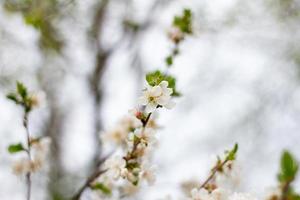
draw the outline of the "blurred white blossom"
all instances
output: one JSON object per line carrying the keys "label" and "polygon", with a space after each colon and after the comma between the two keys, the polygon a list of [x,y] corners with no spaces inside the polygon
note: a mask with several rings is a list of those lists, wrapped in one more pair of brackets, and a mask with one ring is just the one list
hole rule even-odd
{"label": "blurred white blossom", "polygon": [[154,111],[157,107],[158,106],[162,106],[166,108],[171,109],[175,104],[171,99],[171,94],[173,93],[173,89],[172,88],[168,88],[168,82],[166,81],[162,81],[159,85],[153,86],[147,85],[147,87],[145,91],[143,92],[143,96],[139,98],[139,104],[146,106],[145,111],[146,113],[150,113]]}

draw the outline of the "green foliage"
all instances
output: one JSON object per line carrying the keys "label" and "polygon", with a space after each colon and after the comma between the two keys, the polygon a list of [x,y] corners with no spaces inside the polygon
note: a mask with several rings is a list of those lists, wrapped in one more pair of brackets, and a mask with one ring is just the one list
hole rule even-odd
{"label": "green foliage", "polygon": [[226,152],[227,156],[226,155],[226,160],[232,161],[236,159],[236,155],[238,150],[238,144],[236,143],[233,148],[232,150]]}
{"label": "green foliage", "polygon": [[288,151],[284,151],[281,156],[280,165],[280,171],[277,177],[280,183],[280,187],[282,190],[282,194],[281,199],[288,200],[300,200],[300,195],[295,192],[292,186],[292,184],[296,177],[298,171],[299,165],[297,161],[292,154]]}
{"label": "green foliage", "polygon": [[177,91],[176,86],[176,79],[172,76],[165,76],[165,80],[169,83],[168,87],[172,88],[173,90],[172,96],[177,97],[181,96],[181,94]]}
{"label": "green foliage", "polygon": [[168,87],[173,89],[172,97],[173,96],[177,97],[181,95],[180,94],[176,89],[176,79],[172,76],[163,74],[161,71],[157,70],[156,71],[148,73],[146,76],[146,79],[149,85],[153,86],[158,85],[163,81],[167,81],[168,83]]}
{"label": "green foliage", "polygon": [[190,9],[184,9],[184,10],[181,16],[175,16],[173,22],[173,26],[177,27],[178,28],[184,33],[188,34],[192,34],[193,33],[192,26],[192,13]]}
{"label": "green foliage", "polygon": [[8,152],[12,154],[20,152],[25,150],[25,149],[21,143],[17,143],[19,144],[13,144],[8,147]]}
{"label": "green foliage", "polygon": [[25,112],[30,112],[32,108],[32,99],[29,97],[27,88],[26,88],[24,84],[20,82],[17,82],[16,87],[16,91],[14,92],[9,93],[6,97],[10,100],[17,104],[17,105],[21,105],[24,108]]}
{"label": "green foliage", "polygon": [[20,82],[17,82],[17,93],[21,96],[23,100],[26,100],[28,92],[27,94],[27,88],[24,86],[25,85]]}
{"label": "green foliage", "polygon": [[103,194],[107,195],[111,195],[111,189],[102,183],[98,182],[97,183],[92,185],[91,188],[93,190],[100,190]]}
{"label": "green foliage", "polygon": [[173,56],[171,55],[172,56],[168,56],[165,60],[165,61],[168,67],[169,66],[173,65]]}
{"label": "green foliage", "polygon": [[17,104],[19,104],[19,101],[16,95],[17,94],[11,93],[9,93],[6,97],[10,100],[11,100]]}
{"label": "green foliage", "polygon": [[281,183],[290,182],[294,180],[298,171],[298,164],[296,160],[290,152],[286,151],[284,151],[281,157],[280,166],[280,172],[278,175],[278,179]]}
{"label": "green foliage", "polygon": [[162,72],[158,70],[156,70],[156,71],[148,73],[147,75],[146,73],[146,79],[149,85],[153,86],[158,85],[164,80],[164,76]]}
{"label": "green foliage", "polygon": [[27,25],[31,26],[36,29],[40,32],[39,46],[44,50],[53,50],[59,53],[63,47],[63,43],[61,38],[58,33],[57,29],[54,24],[54,21],[59,14],[59,1],[55,0],[27,0],[17,1],[5,0],[3,5],[6,10],[11,12],[22,13],[24,21]]}

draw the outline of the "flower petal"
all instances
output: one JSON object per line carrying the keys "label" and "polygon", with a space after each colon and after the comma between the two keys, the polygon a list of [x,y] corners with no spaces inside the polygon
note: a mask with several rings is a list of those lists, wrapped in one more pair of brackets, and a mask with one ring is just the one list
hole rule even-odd
{"label": "flower petal", "polygon": [[159,86],[155,86],[149,91],[149,95],[153,97],[157,97],[161,95],[162,93],[162,88]]}
{"label": "flower petal", "polygon": [[146,113],[150,113],[154,111],[156,109],[157,105],[156,103],[150,103],[146,106],[145,111]]}
{"label": "flower petal", "polygon": [[141,96],[138,100],[138,104],[143,105],[147,105],[148,104],[148,100],[145,96]]}

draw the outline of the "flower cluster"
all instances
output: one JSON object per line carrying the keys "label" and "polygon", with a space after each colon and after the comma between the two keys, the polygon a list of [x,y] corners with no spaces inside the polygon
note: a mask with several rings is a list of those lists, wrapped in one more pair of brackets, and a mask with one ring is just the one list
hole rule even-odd
{"label": "flower cluster", "polygon": [[[143,126],[142,122],[134,115],[131,113],[129,113],[120,120],[114,128],[106,132],[102,132],[100,135],[101,139],[102,140],[104,144],[111,143],[112,143],[118,146],[119,145],[123,147],[126,147],[126,140],[128,136],[128,133],[134,130]],[[130,111],[133,112],[135,111]]]}
{"label": "flower cluster", "polygon": [[174,105],[173,101],[171,100],[172,88],[168,88],[168,81],[163,81],[155,86],[147,85],[147,89],[144,91],[143,96],[139,98],[141,109],[132,109],[117,125],[113,130],[102,134],[102,139],[112,141],[113,143],[121,145],[123,152],[126,154],[122,156],[115,156],[109,159],[105,163],[105,167],[113,179],[117,180],[120,178],[126,179],[136,186],[141,179],[146,180],[149,184],[153,184],[155,180],[154,171],[154,167],[149,164],[152,152],[157,142],[156,135],[156,130],[158,127],[151,116],[155,110],[162,107],[171,108],[171,104]]}
{"label": "flower cluster", "polygon": [[[101,138],[104,143],[110,142],[120,148],[110,158],[106,160],[102,168],[106,170],[104,174],[96,180],[93,184],[99,185],[100,184],[111,191],[118,182],[118,187],[121,191],[122,195],[131,194],[137,191],[136,187],[140,182],[144,180],[150,185],[154,184],[155,180],[155,166],[151,165],[151,159],[153,150],[157,143],[156,132],[158,127],[153,116],[156,109],[164,107],[170,109],[174,104],[172,97],[173,89],[168,87],[169,83],[163,80],[156,85],[151,86],[148,83],[142,95],[139,99],[139,107],[131,110],[119,121],[115,127],[109,131],[101,133]],[[115,180],[115,182],[107,182],[107,180]],[[101,190],[103,196],[103,186]],[[125,182],[121,180],[126,180]]]}
{"label": "flower cluster", "polygon": [[221,189],[216,189],[211,192],[203,188],[201,189],[196,189],[196,188],[191,191],[191,196],[190,200],[258,200],[250,194],[246,193],[237,193],[235,192],[231,193],[225,190]]}
{"label": "flower cluster", "polygon": [[[183,190],[186,194],[186,200],[257,200],[254,194],[238,192],[236,190],[236,186],[231,189],[226,188],[227,184],[223,185],[219,183],[220,179],[222,180],[226,178],[229,179],[236,179],[237,172],[233,161],[235,161],[237,150],[237,144],[231,151],[226,151],[226,157],[222,160],[218,157],[217,163],[212,169],[210,174],[206,180],[200,186],[196,181],[191,181],[185,182],[182,186]],[[299,165],[295,158],[288,151],[284,151],[281,157],[281,161],[280,162],[281,166],[280,171],[278,175],[279,186],[271,191],[264,200],[298,200],[300,196],[293,187],[293,182],[297,174]],[[170,195],[164,199],[171,200]]]}
{"label": "flower cluster", "polygon": [[[12,167],[13,169],[14,174],[19,175],[25,175],[29,173],[34,173],[40,170],[45,164],[50,147],[51,140],[47,137],[42,137],[44,138],[32,139],[31,140],[31,158],[25,157],[23,156],[19,158],[14,162]],[[25,148],[24,151],[25,153]]]}

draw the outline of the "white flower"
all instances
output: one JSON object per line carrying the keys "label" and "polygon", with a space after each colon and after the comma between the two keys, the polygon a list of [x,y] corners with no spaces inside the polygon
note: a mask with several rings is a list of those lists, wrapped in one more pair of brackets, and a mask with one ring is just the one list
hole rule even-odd
{"label": "white flower", "polygon": [[49,151],[51,142],[50,138],[46,137],[36,140],[32,140],[31,143],[31,160],[23,157],[13,163],[12,167],[13,171],[14,174],[19,175],[27,174],[29,172],[33,173],[38,171],[39,170],[43,167]]}
{"label": "white flower", "polygon": [[212,200],[212,198],[208,191],[204,189],[200,189],[194,188],[193,190],[192,188],[191,195],[191,199],[194,200]]}
{"label": "white flower", "polygon": [[103,133],[101,133],[100,137],[103,142],[104,140],[104,144],[107,141],[115,143],[117,145],[122,145],[126,144],[126,140],[130,132],[138,128],[142,127],[142,123],[141,120],[140,120],[133,115],[126,115],[121,119],[115,128],[114,128],[110,131]]}
{"label": "white flower", "polygon": [[146,162],[142,164],[141,178],[145,180],[146,180],[149,185],[153,185],[155,182],[156,181],[155,168],[154,166],[150,166],[148,162]]}
{"label": "white flower", "polygon": [[155,132],[154,130],[150,128],[144,129],[140,128],[142,129],[137,129],[134,131],[134,135],[141,139],[141,143],[145,143],[147,145],[151,144],[155,144],[157,141],[156,137],[155,136]]}
{"label": "white flower", "polygon": [[137,116],[131,115],[126,115],[121,121],[122,126],[127,129],[129,130],[134,129],[141,127],[142,127],[143,124],[142,124],[141,120],[136,117]]}
{"label": "white flower", "polygon": [[218,187],[225,188],[230,190],[235,189],[239,186],[240,182],[241,170],[239,165],[236,165],[239,163],[234,162],[230,162],[223,168],[223,172],[222,173],[218,173],[216,177],[216,185],[218,185]]}
{"label": "white flower", "polygon": [[121,186],[120,190],[121,190],[122,195],[126,196],[126,197],[135,195],[139,190],[139,187],[137,187],[131,183],[130,182],[126,182],[125,184]]}
{"label": "white flower", "polygon": [[126,141],[127,135],[128,134],[127,130],[123,127],[119,125],[113,129],[107,132],[102,132],[100,136],[102,141],[105,143],[106,143],[106,141],[115,143],[116,145],[120,145],[124,143]]}
{"label": "white flower", "polygon": [[218,188],[216,189],[211,192],[211,196],[212,196],[214,200],[227,200],[228,198],[228,192],[225,190],[221,188]]}
{"label": "white flower", "polygon": [[40,140],[34,141],[32,143],[32,147],[36,154],[39,154],[44,156],[48,153],[50,149],[51,139],[50,137],[44,137],[42,138],[38,139]]}
{"label": "white flower", "polygon": [[38,140],[33,142],[32,145],[32,165],[33,171],[36,171],[42,168],[45,164],[47,157],[48,154],[50,150],[51,139],[48,137],[43,137]]}
{"label": "white flower", "polygon": [[136,168],[126,174],[126,177],[129,182],[134,183],[138,181],[138,176],[140,169]]}
{"label": "white flower", "polygon": [[171,99],[171,94],[173,93],[173,89],[172,88],[168,88],[168,82],[166,81],[162,81],[159,85],[153,86],[148,85],[146,89],[143,93],[143,96],[139,98],[139,104],[146,106],[145,111],[146,113],[150,113],[154,111],[159,105],[165,107],[169,109],[173,107],[175,104]]}
{"label": "white flower", "polygon": [[216,189],[211,192],[209,192],[205,189],[200,189],[194,188],[191,192],[191,199],[194,200],[228,200],[228,196],[227,191],[226,191],[222,189]]}
{"label": "white flower", "polygon": [[147,129],[139,128],[141,129],[136,129],[135,131],[130,133],[128,136],[127,143],[127,147],[129,151],[132,151],[135,142],[135,138],[138,138],[139,140],[138,146],[137,144],[135,147],[135,154],[136,152],[138,156],[143,156],[147,154],[150,154],[157,142],[157,140],[155,136],[155,132],[154,130],[149,128]]}
{"label": "white flower", "polygon": [[230,198],[228,199],[233,200],[257,200],[256,198],[249,194],[245,193],[234,193],[228,197]]}
{"label": "white flower", "polygon": [[14,174],[18,175],[22,175],[26,174],[30,172],[32,173],[36,172],[42,168],[44,162],[40,158],[36,158],[32,160],[30,160],[27,158],[21,158],[21,159],[14,162],[12,167],[13,171]]}
{"label": "white flower", "polygon": [[21,158],[23,159],[18,160],[13,163],[12,168],[14,174],[19,176],[20,175],[26,174],[27,173],[31,171],[30,169],[30,165],[31,165],[29,160],[25,158]]}
{"label": "white flower", "polygon": [[125,177],[127,175],[128,171],[125,167],[126,165],[126,161],[122,158],[118,156],[116,156],[116,157],[108,159],[105,163],[105,168],[109,169],[108,170],[108,172],[107,172],[112,178],[116,180],[120,178],[121,177]]}
{"label": "white flower", "polygon": [[30,96],[30,100],[31,106],[36,107],[41,107],[45,105],[46,105],[46,93],[42,91],[40,91],[35,93],[34,93]]}

